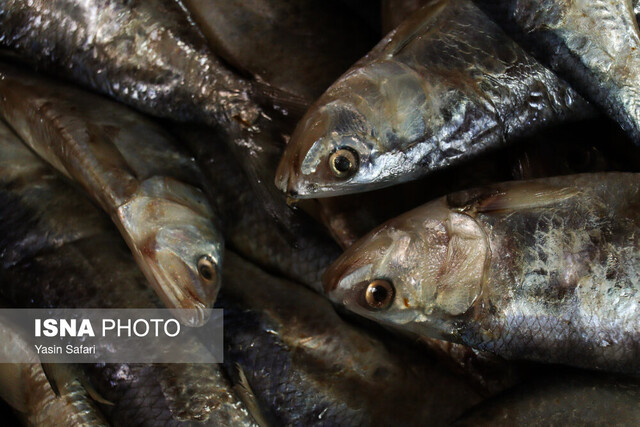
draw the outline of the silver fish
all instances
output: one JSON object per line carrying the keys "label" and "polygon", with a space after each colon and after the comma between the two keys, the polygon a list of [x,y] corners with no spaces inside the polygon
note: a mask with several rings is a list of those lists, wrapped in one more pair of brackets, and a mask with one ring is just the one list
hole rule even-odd
{"label": "silver fish", "polygon": [[363,316],[411,333],[451,341],[494,353],[507,359],[522,359],[636,374],[640,372],[640,255],[640,220],[637,207],[640,202],[640,175],[631,173],[602,173],[577,175],[492,185],[443,197],[392,220],[373,231],[349,249],[325,274],[325,290],[332,300]]}
{"label": "silver fish", "polygon": [[593,111],[578,94],[523,50],[469,0],[452,1],[438,0],[424,7],[394,31],[328,89],[298,124],[279,166],[275,184],[291,196],[298,198],[323,197],[367,191],[415,179],[474,157],[479,153],[508,143],[517,138],[558,122],[588,116]]}
{"label": "silver fish", "polygon": [[583,95],[600,107],[626,131],[636,144],[640,143],[640,71],[640,34],[632,0],[579,0],[575,1],[553,0],[475,0],[479,5],[537,57],[564,78]]}
{"label": "silver fish", "polygon": [[222,262],[223,240],[213,223],[214,215],[202,192],[192,184],[199,184],[199,172],[192,158],[178,149],[171,137],[154,123],[126,107],[99,96],[53,82],[4,65],[0,65],[0,114],[32,149],[64,175],[80,184],[97,204],[109,214],[121,233],[150,284],[168,308],[192,308],[193,316],[181,320],[188,324],[199,325],[204,321],[202,309],[212,306],[220,286],[219,270]]}
{"label": "silver fish", "polygon": [[170,0],[135,0],[131,1],[105,0],[76,1],[72,0],[1,0],[0,5],[0,44],[37,66],[57,73],[153,115],[180,120],[196,121],[213,124],[234,121],[250,124],[259,116],[260,110],[250,98],[251,88],[250,84],[232,73],[210,51],[204,38],[178,1]]}
{"label": "silver fish", "polygon": [[86,426],[108,426],[107,422],[90,395],[78,379],[69,377],[57,384],[57,394],[53,389],[31,344],[26,341],[23,333],[17,330],[8,324],[0,323],[0,351],[4,357],[14,357],[23,360],[30,360],[30,363],[0,363],[0,396],[19,412],[20,417],[25,425],[32,426],[53,427],[63,425]]}
{"label": "silver fish", "polygon": [[[0,121],[0,249],[0,294],[12,307],[127,308],[156,308],[161,304],[136,265],[128,249],[106,215],[24,145],[4,124]],[[255,425],[243,402],[236,394],[219,365],[195,364],[144,365],[116,364],[87,366],[88,376],[100,395],[113,404],[99,406],[113,425],[204,425]],[[34,417],[41,422],[48,416],[59,425],[69,425],[49,412],[38,411]],[[86,418],[91,415],[88,405],[83,413]],[[15,376],[17,372],[7,367],[8,373]],[[58,398],[51,407],[63,402]],[[202,344],[189,342],[194,347]],[[76,387],[78,397],[81,390]]]}

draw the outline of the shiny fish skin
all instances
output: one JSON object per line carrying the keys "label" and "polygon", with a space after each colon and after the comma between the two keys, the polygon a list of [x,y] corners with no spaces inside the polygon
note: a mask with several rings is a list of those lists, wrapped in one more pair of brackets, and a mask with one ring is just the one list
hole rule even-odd
{"label": "shiny fish skin", "polygon": [[[38,359],[30,344],[25,341],[22,333],[17,331],[8,324],[0,323],[0,350],[4,358],[14,357],[23,360],[31,360],[31,363],[0,364],[0,396],[18,411],[23,423],[30,426],[58,426],[63,425],[86,426],[107,426],[107,423],[87,392],[77,380],[70,381],[60,388],[60,397],[54,393]],[[5,139],[3,124],[2,135],[0,139]]]}
{"label": "shiny fish skin", "polygon": [[497,427],[506,426],[576,426],[580,425],[607,426],[630,426],[640,424],[640,384],[624,379],[562,372],[552,376],[548,376],[504,393],[504,395],[483,403],[453,425],[460,426],[486,426]]}
{"label": "shiny fish skin", "polygon": [[625,130],[636,144],[640,143],[640,71],[640,33],[631,0],[579,0],[570,2],[563,0],[475,0],[479,4],[542,61],[563,77],[582,94],[599,106]]}
{"label": "shiny fish skin", "polygon": [[[197,314],[181,321],[198,326],[203,321],[201,309],[212,306],[220,286],[219,277],[223,249],[222,236],[213,224],[214,215],[200,190],[192,185],[200,182],[199,172],[192,158],[177,148],[175,142],[165,131],[133,110],[102,97],[53,82],[5,65],[0,65],[0,114],[31,148],[63,174],[75,181],[107,212],[118,227],[143,272],[168,308],[197,308]],[[208,259],[212,276],[207,278],[199,272],[198,262],[204,258]]]}
{"label": "shiny fish skin", "polygon": [[236,67],[253,76],[256,80],[288,95],[291,99],[301,103],[305,109],[344,71],[375,45],[377,38],[359,18],[335,0],[261,0],[248,2],[237,0],[183,0],[184,4],[209,41],[212,49],[220,56]]}
{"label": "shiny fish skin", "polygon": [[[325,290],[332,300],[361,315],[406,331],[459,343],[494,353],[507,359],[523,359],[634,374],[640,373],[640,279],[637,268],[640,258],[638,207],[640,200],[640,175],[631,173],[601,173],[569,176],[500,184],[452,194],[416,209],[386,223],[355,244],[325,273]],[[396,290],[389,308],[376,311],[369,309],[362,295],[372,279],[390,280]]]}
{"label": "shiny fish skin", "polygon": [[227,70],[210,51],[203,36],[189,19],[179,2],[172,0],[92,0],[80,2],[73,0],[1,0],[0,5],[0,44],[10,49],[40,68],[49,70],[80,83],[153,115],[180,120],[195,121],[213,124],[238,120],[251,124],[259,115],[259,108],[249,99],[250,85]]}
{"label": "shiny fish skin", "polygon": [[[579,95],[525,52],[469,1],[440,0],[427,5],[401,25],[327,90],[299,123],[280,163],[276,177],[276,186],[293,197],[302,198],[332,196],[367,191],[411,180],[475,157],[479,153],[506,144],[514,139],[559,122],[589,116],[593,111]],[[357,158],[356,167],[350,176],[340,178],[333,174],[329,163],[332,153],[338,149],[352,150]]]}
{"label": "shiny fish skin", "polygon": [[[321,275],[326,267],[340,255],[340,248],[314,223],[301,212],[296,212],[291,219],[291,229],[285,230],[265,208],[227,148],[223,144],[217,143],[222,136],[207,128],[181,127],[173,130],[193,153],[204,175],[206,184],[204,189],[212,205],[222,222],[221,228],[228,246],[240,254],[263,268],[303,284],[322,293]],[[272,203],[285,203],[277,200]]]}
{"label": "shiny fish skin", "polygon": [[[107,217],[78,191],[67,184],[47,165],[39,159],[2,124],[0,128],[0,240],[1,248],[0,295],[14,307],[45,308],[49,307],[88,308],[155,308],[161,304],[137,267],[128,249]],[[184,425],[192,421],[214,425],[254,425],[253,421],[217,365],[194,364],[152,365],[121,365],[94,365],[90,370],[92,381],[102,396],[115,404],[100,406],[110,421],[116,424],[155,425]]]}
{"label": "shiny fish skin", "polygon": [[452,375],[442,366],[434,361],[422,361],[399,342],[382,343],[374,335],[343,321],[324,298],[296,284],[272,277],[229,253],[224,274],[225,285],[219,301],[225,310],[225,360],[239,363],[264,410],[267,420],[274,425],[411,425],[422,424],[445,425],[480,398],[463,380]]}

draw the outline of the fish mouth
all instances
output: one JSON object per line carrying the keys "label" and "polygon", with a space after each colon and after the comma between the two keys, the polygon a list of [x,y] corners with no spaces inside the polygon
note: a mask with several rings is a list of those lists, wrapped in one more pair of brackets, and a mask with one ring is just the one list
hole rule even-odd
{"label": "fish mouth", "polygon": [[286,194],[290,197],[295,199],[298,195],[297,190],[293,181],[293,175],[289,167],[286,163],[287,158],[285,155],[282,159],[276,171],[275,182],[275,186],[282,192]]}
{"label": "fish mouth", "polygon": [[180,308],[172,308],[170,309],[172,313],[181,324],[190,327],[201,327],[209,320],[210,314],[209,307],[201,303],[193,303],[188,306],[184,306]]}
{"label": "fish mouth", "polygon": [[[166,306],[171,310],[174,315],[183,325],[191,327],[198,327],[202,326],[207,322],[210,312],[206,309],[210,309],[213,303],[207,304],[192,292],[185,290],[174,288],[175,292],[166,292],[163,290],[159,292],[161,298]],[[213,301],[215,301],[216,292]]]}

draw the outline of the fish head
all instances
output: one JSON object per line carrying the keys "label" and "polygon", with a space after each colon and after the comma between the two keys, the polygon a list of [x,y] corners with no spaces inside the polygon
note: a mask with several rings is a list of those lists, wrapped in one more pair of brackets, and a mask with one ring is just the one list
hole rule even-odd
{"label": "fish head", "polygon": [[450,210],[445,199],[440,199],[409,212],[384,224],[364,237],[351,247],[327,269],[323,277],[324,291],[331,300],[364,317],[409,332],[440,339],[451,339],[455,319],[467,313],[478,299],[481,293],[487,268],[489,249],[485,233],[475,219],[468,215]]}
{"label": "fish head", "polygon": [[167,178],[161,178],[154,182],[145,182],[146,190],[152,191],[139,191],[145,195],[133,197],[131,201],[120,208],[118,212],[124,226],[126,239],[141,269],[161,300],[168,308],[175,309],[176,316],[185,324],[191,326],[199,326],[205,323],[207,319],[205,310],[213,306],[221,285],[221,267],[223,255],[223,238],[212,222],[213,214],[206,200],[200,191],[194,188]]}
{"label": "fish head", "polygon": [[390,61],[377,61],[366,66],[356,68],[339,79],[310,109],[297,126],[285,150],[276,174],[276,186],[293,198],[305,198],[334,196],[361,192],[381,188],[412,179],[419,173],[420,165],[411,158],[415,155],[415,144],[426,132],[427,122],[422,113],[426,96],[418,75],[407,67]]}

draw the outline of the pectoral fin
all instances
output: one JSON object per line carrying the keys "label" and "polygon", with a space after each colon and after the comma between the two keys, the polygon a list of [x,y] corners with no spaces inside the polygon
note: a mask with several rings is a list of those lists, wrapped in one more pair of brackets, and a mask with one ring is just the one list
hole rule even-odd
{"label": "pectoral fin", "polygon": [[475,189],[452,194],[447,197],[447,203],[451,208],[471,214],[501,211],[513,211],[539,208],[558,203],[575,196],[580,192],[576,187],[557,187],[542,183],[534,182],[514,182],[496,186],[488,189]]}

